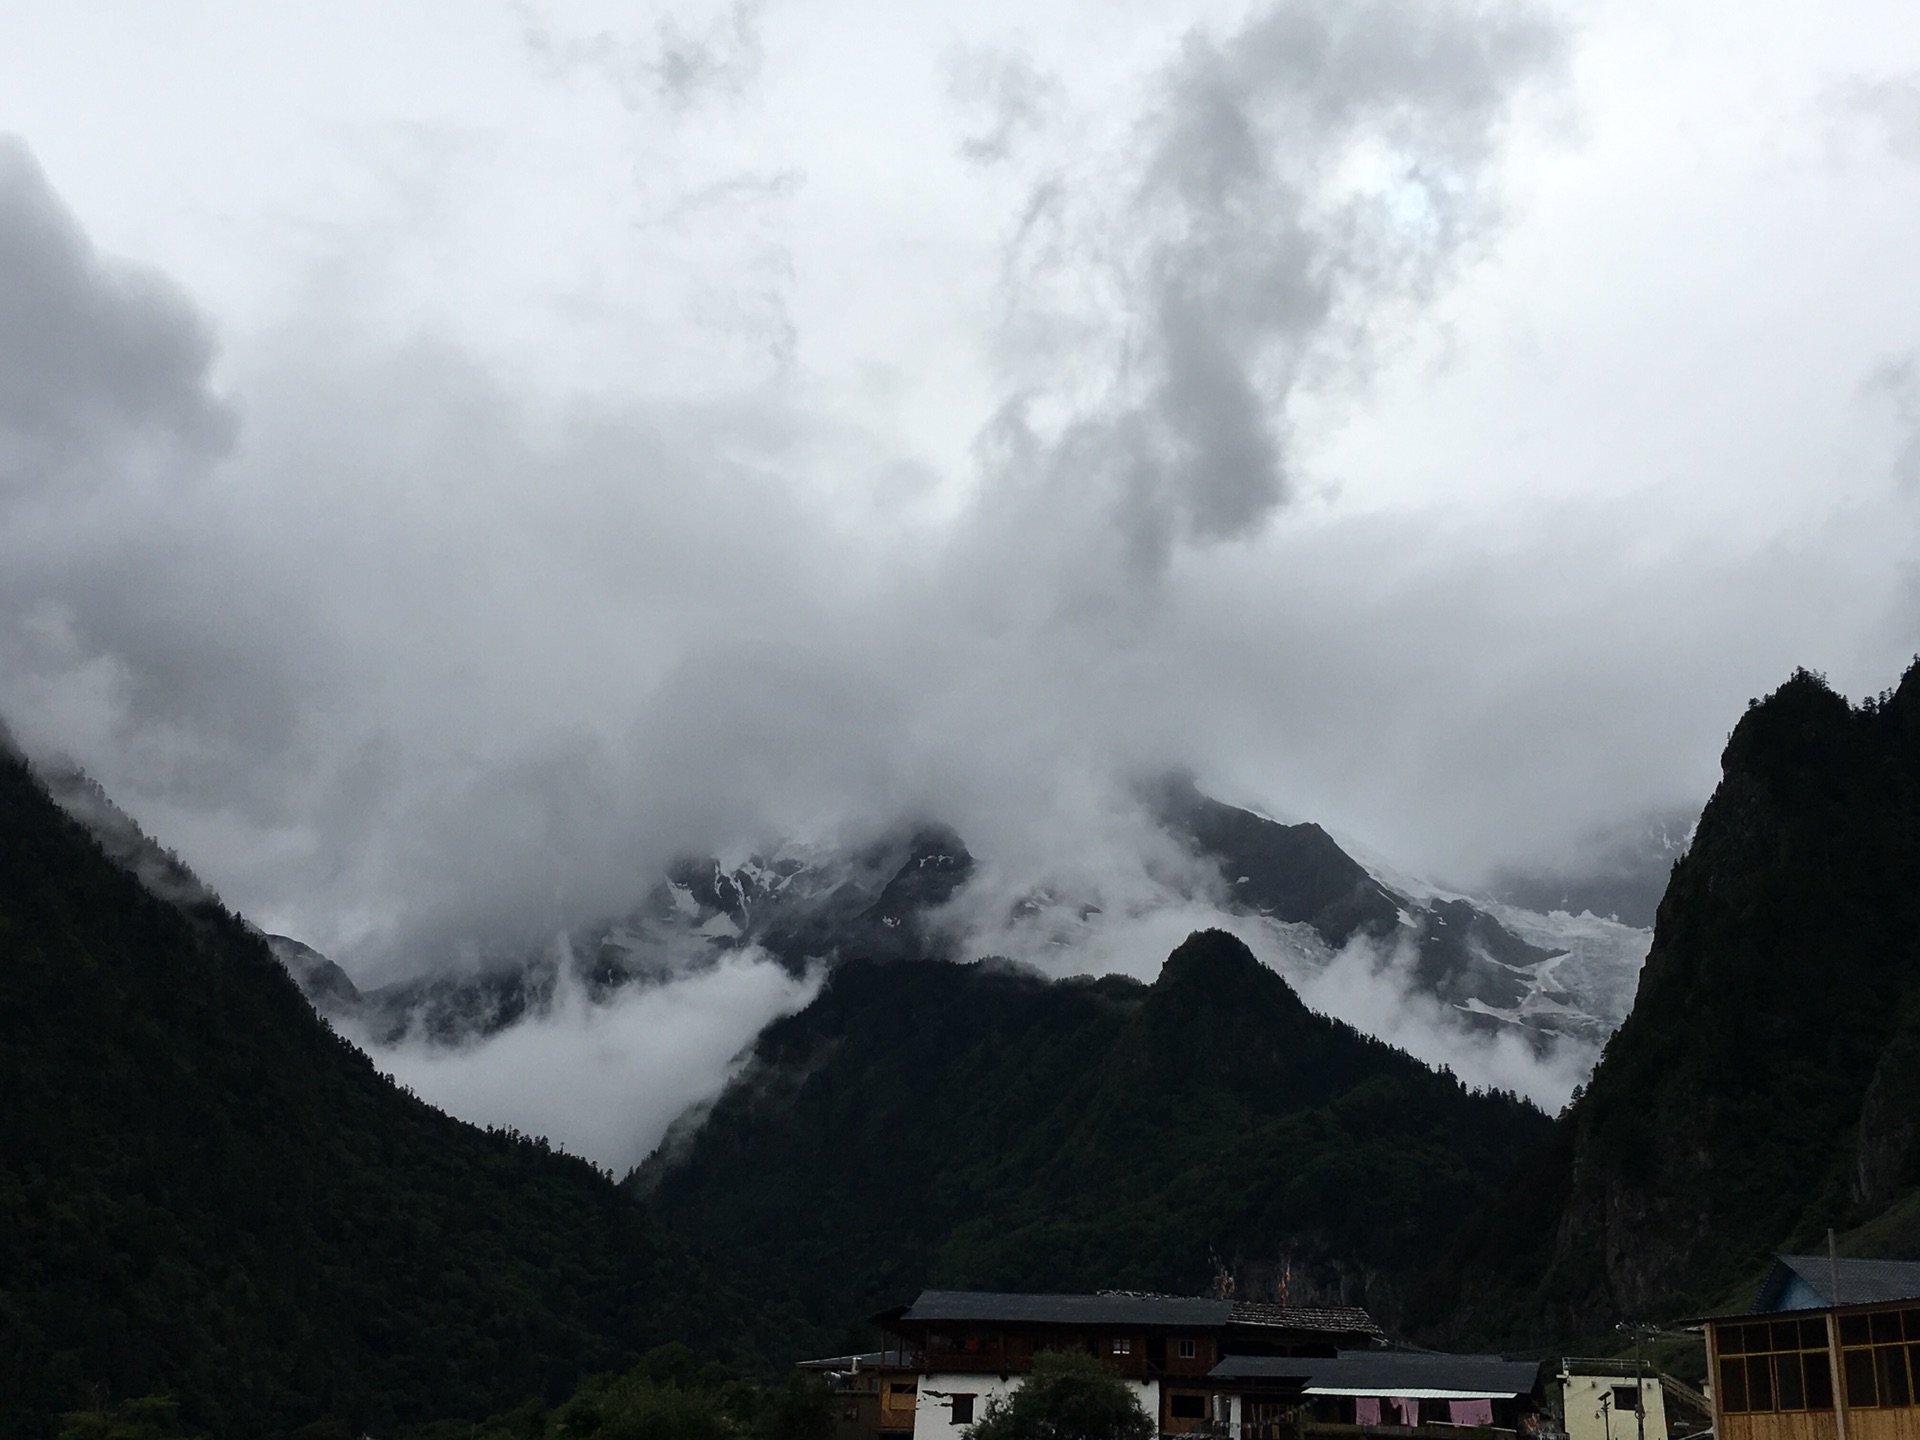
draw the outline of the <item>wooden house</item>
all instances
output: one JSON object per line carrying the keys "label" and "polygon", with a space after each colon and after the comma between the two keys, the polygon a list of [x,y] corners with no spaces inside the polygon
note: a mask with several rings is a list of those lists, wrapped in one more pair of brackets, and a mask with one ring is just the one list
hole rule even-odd
{"label": "wooden house", "polygon": [[1711,1377],[1714,1427],[1719,1440],[1920,1440],[1920,1263],[1813,1256],[1778,1255],[1748,1313],[1703,1319]]}
{"label": "wooden house", "polygon": [[1368,1350],[1343,1352],[1331,1357],[1226,1356],[1209,1376],[1218,1397],[1220,1429],[1235,1440],[1294,1440],[1303,1435],[1419,1434],[1456,1435],[1472,1430],[1517,1432],[1536,1411],[1540,1364],[1534,1360],[1512,1361],[1496,1355],[1453,1354],[1419,1351]]}
{"label": "wooden house", "polygon": [[1129,1383],[1162,1434],[1181,1435],[1224,1419],[1231,1402],[1213,1372],[1229,1354],[1278,1358],[1305,1355],[1330,1356],[1383,1342],[1379,1329],[1365,1311],[1350,1307],[1296,1307],[1238,1302],[1225,1299],[1131,1294],[1051,1295],[926,1291],[911,1304],[874,1317],[905,1352],[919,1356],[915,1440],[955,1440],[982,1414],[988,1401],[1017,1389],[1041,1350],[1075,1349],[1098,1356]]}
{"label": "wooden house", "polygon": [[918,1394],[919,1357],[917,1352],[894,1349],[839,1356],[800,1362],[797,1368],[819,1375],[830,1387],[836,1440],[905,1440],[913,1434]]}

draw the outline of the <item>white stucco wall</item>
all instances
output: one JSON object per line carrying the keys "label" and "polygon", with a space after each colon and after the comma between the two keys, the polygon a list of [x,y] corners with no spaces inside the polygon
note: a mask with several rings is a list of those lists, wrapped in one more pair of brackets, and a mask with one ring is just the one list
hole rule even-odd
{"label": "white stucco wall", "polygon": [[[950,1396],[954,1393],[970,1393],[975,1395],[973,1421],[983,1418],[989,1397],[1005,1397],[1018,1388],[1025,1377],[1013,1376],[1004,1381],[996,1374],[931,1372],[920,1376],[914,1428],[914,1440],[960,1440],[969,1426],[952,1424]],[[1127,1381],[1145,1411],[1158,1424],[1160,1400],[1158,1381]]]}

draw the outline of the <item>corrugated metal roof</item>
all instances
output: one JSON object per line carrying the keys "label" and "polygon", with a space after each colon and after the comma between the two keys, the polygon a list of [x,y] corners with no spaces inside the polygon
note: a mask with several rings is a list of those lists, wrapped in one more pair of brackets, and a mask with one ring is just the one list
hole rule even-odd
{"label": "corrugated metal roof", "polygon": [[1332,1358],[1227,1356],[1209,1373],[1213,1380],[1299,1380],[1306,1393],[1344,1395],[1416,1396],[1471,1398],[1515,1396],[1531,1392],[1538,1378],[1538,1361],[1512,1361],[1496,1355],[1460,1355],[1423,1352],[1349,1351]]}
{"label": "corrugated metal roof", "polygon": [[1360,1335],[1384,1339],[1384,1333],[1363,1308],[1338,1306],[1331,1307],[1289,1306],[1271,1303],[1232,1301],[1231,1319],[1233,1323],[1320,1333]]}
{"label": "corrugated metal roof", "polygon": [[1920,1262],[1859,1258],[1830,1259],[1826,1256],[1778,1255],[1748,1314],[1773,1313],[1779,1311],[1781,1297],[1796,1276],[1811,1291],[1821,1306],[1840,1306],[1915,1299],[1920,1299]]}
{"label": "corrugated metal roof", "polygon": [[1069,1294],[1059,1295],[927,1290],[898,1318],[905,1322],[936,1323],[956,1322],[1210,1328],[1226,1324],[1231,1308],[1228,1301],[1196,1297],[1114,1294]]}

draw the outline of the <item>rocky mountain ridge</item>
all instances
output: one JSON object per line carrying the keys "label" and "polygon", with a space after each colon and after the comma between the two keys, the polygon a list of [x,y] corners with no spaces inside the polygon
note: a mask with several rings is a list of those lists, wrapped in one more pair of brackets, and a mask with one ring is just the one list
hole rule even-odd
{"label": "rocky mountain ridge", "polygon": [[[788,847],[730,865],[711,857],[681,860],[626,916],[577,929],[531,955],[475,969],[449,970],[362,990],[337,966],[288,936],[269,938],[318,1008],[382,1046],[410,1039],[453,1045],[502,1030],[551,1005],[563,966],[591,1000],[604,1000],[626,985],[659,983],[694,972],[732,951],[755,948],[794,972],[847,960],[980,959],[952,919],[953,903],[976,873],[976,861],[957,832],[938,824],[905,825],[856,850]],[[1408,985],[1443,1005],[1467,1030],[1516,1033],[1541,1053],[1567,1042],[1594,1052],[1624,1017],[1649,933],[1594,914],[1544,914],[1379,874],[1354,859],[1318,824],[1286,824],[1216,800],[1176,778],[1146,792],[1151,813],[1214,877],[1203,888],[1171,892],[1167,902],[1202,902],[1221,915],[1256,922],[1270,959],[1296,982],[1322,971],[1352,946],[1366,947],[1370,964],[1400,966]],[[1041,935],[1063,965],[1104,923],[1097,898],[1035,889],[1016,902],[1007,923]]]}

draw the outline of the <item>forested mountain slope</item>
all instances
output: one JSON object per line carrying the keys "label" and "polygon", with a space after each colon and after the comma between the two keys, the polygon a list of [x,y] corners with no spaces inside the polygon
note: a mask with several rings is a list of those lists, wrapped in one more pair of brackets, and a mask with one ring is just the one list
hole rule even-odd
{"label": "forested mountain slope", "polygon": [[1420,1307],[1429,1324],[1517,1338],[1573,1334],[1625,1316],[1670,1316],[1723,1301],[1760,1270],[1768,1251],[1817,1246],[1827,1229],[1875,1225],[1857,1241],[1886,1254],[1915,1245],[1920,1227],[1900,1224],[1920,1177],[1920,931],[1920,661],[1893,691],[1855,708],[1804,670],[1741,717],[1723,753],[1723,777],[1667,887],[1633,1011],[1610,1043],[1589,1085],[1513,1189],[1479,1218]]}
{"label": "forested mountain slope", "polygon": [[0,1436],[50,1435],[57,1411],[160,1391],[180,1398],[186,1423],[218,1435],[268,1436],[327,1419],[312,1435],[378,1433],[402,1419],[497,1412],[533,1395],[561,1396],[585,1369],[609,1367],[662,1338],[750,1341],[697,1266],[667,1242],[640,1208],[588,1165],[515,1137],[471,1129],[403,1093],[319,1021],[262,940],[213,902],[157,899],[52,803],[20,760],[0,749]]}
{"label": "forested mountain slope", "polygon": [[1051,1290],[1123,1287],[1199,1293],[1224,1263],[1254,1298],[1270,1298],[1285,1276],[1293,1299],[1344,1296],[1391,1318],[1402,1290],[1457,1224],[1549,1127],[1540,1112],[1509,1096],[1470,1094],[1454,1078],[1307,1009],[1287,984],[1229,934],[1197,933],[1172,954],[1153,986],[1119,978],[1052,982],[999,963],[842,964],[813,1005],[764,1031],[750,1066],[689,1135],[669,1144],[634,1177],[674,1228],[803,1300],[817,1335],[911,1295],[920,1285]]}

